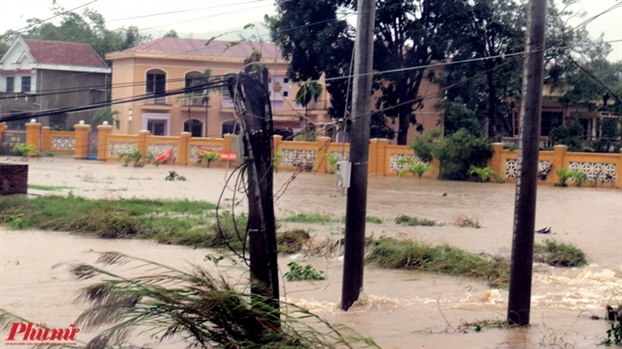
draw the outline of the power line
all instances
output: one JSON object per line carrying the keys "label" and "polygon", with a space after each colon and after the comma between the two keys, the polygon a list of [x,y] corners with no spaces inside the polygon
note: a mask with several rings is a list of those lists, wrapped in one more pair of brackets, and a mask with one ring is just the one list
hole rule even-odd
{"label": "power line", "polygon": [[143,15],[123,18],[108,20],[106,20],[107,23],[126,20],[152,17],[166,15],[180,13],[209,9],[225,7],[234,6],[253,3],[265,1],[266,0],[255,0],[251,1],[236,3],[230,3],[216,6],[197,8],[180,10]]}

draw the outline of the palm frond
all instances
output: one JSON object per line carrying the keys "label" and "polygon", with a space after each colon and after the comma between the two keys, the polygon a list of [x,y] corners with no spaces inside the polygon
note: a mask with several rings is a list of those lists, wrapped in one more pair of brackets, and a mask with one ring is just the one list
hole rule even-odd
{"label": "palm frond", "polygon": [[[231,348],[355,348],[354,344],[368,347],[377,347],[372,341],[355,334],[346,337],[326,321],[298,306],[285,303],[282,311],[270,306],[272,299],[240,292],[221,275],[217,278],[203,268],[195,266],[191,272],[177,272],[170,268],[153,263],[166,269],[167,273],[162,273],[131,278],[125,278],[94,267],[89,269],[82,265],[72,270],[79,270],[81,275],[104,274],[113,278],[84,288],[75,301],[91,304],[89,308],[78,317],[77,324],[87,330],[105,328],[98,336],[88,343],[87,348],[100,348],[125,342],[136,331],[150,331],[159,333],[160,340],[176,338],[186,341],[190,347],[209,348],[216,347]],[[152,264],[146,260],[108,253],[101,262],[109,264],[136,261]],[[173,281],[176,287],[169,287]]]}

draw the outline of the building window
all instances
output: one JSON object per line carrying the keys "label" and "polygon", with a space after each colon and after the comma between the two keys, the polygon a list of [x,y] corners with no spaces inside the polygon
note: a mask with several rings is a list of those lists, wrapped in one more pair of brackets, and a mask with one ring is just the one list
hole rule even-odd
{"label": "building window", "polygon": [[288,83],[289,81],[289,79],[288,78],[284,78],[284,83]]}
{"label": "building window", "polygon": [[283,91],[283,95],[284,97],[288,97],[288,91]]}
{"label": "building window", "polygon": [[15,77],[7,77],[6,80],[6,92],[14,92]]}
{"label": "building window", "polygon": [[31,77],[23,77],[21,78],[22,88],[22,92],[31,92]]}

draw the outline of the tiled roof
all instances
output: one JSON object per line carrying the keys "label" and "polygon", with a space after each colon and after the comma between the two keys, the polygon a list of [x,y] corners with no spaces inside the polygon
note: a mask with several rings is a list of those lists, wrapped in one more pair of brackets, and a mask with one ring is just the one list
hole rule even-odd
{"label": "tiled roof", "polygon": [[24,42],[27,44],[31,54],[37,63],[61,65],[79,66],[94,67],[107,67],[107,65],[89,45],[81,43],[24,39]]}
{"label": "tiled roof", "polygon": [[262,58],[269,59],[280,58],[280,52],[275,44],[271,43],[247,42],[241,42],[228,48],[230,41],[212,40],[208,46],[204,46],[207,40],[199,39],[193,39],[173,38],[165,37],[125,50],[126,51],[144,51],[174,53],[180,53],[204,55],[232,57],[249,57],[254,49],[262,54]]}

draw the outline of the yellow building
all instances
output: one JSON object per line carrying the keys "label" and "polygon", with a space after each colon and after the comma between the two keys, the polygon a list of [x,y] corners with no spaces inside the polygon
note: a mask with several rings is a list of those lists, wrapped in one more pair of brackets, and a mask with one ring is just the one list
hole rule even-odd
{"label": "yellow building", "polygon": [[[115,133],[136,134],[141,130],[148,130],[154,135],[178,135],[183,131],[191,132],[194,137],[218,137],[233,131],[233,104],[227,90],[210,91],[208,102],[201,96],[162,96],[163,93],[188,86],[207,69],[211,70],[211,77],[224,77],[228,74],[235,74],[241,71],[244,65],[244,60],[254,51],[261,53],[263,62],[269,70],[270,78],[270,89],[275,128],[300,128],[303,124],[301,116],[304,112],[304,106],[295,105],[294,98],[297,87],[292,85],[286,75],[288,63],[281,58],[280,52],[274,44],[245,42],[229,47],[229,42],[215,40],[206,45],[206,39],[161,38],[127,50],[108,54],[105,58],[112,61],[112,88],[111,97],[113,101],[148,94],[154,98],[114,105],[111,109],[119,111],[115,121]],[[309,117],[316,122],[328,121],[327,110],[327,95],[325,91],[319,101],[309,106]]]}

